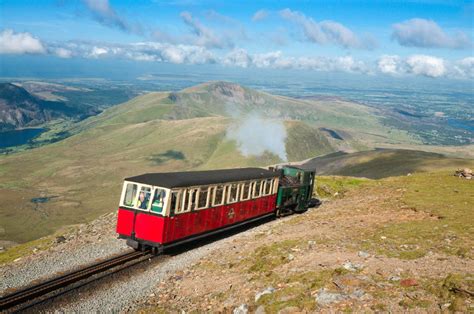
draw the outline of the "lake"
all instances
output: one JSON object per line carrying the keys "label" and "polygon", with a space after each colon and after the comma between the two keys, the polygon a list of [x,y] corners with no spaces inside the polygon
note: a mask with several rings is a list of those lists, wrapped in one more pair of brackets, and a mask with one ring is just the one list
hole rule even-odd
{"label": "lake", "polygon": [[26,144],[32,139],[36,137],[47,129],[41,128],[32,128],[30,129],[14,130],[10,131],[0,132],[0,149],[15,146]]}

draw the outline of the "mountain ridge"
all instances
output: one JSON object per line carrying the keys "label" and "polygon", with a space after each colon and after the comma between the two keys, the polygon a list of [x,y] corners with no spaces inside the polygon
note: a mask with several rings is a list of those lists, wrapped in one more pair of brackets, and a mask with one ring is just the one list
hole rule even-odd
{"label": "mountain ridge", "polygon": [[68,106],[65,102],[59,101],[52,101],[44,100],[30,93],[24,87],[9,83],[0,83],[0,131],[9,130],[33,126],[37,126],[55,119],[83,118],[94,113],[89,110]]}

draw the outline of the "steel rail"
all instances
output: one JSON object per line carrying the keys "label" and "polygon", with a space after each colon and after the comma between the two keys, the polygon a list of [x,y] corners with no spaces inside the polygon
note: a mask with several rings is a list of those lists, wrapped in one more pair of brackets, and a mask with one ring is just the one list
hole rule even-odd
{"label": "steel rail", "polygon": [[101,273],[139,258],[150,255],[150,251],[143,252],[133,251],[111,258],[107,260],[98,262],[56,277],[23,289],[11,293],[0,298],[0,311],[2,311],[33,300],[34,299],[65,287],[94,275]]}

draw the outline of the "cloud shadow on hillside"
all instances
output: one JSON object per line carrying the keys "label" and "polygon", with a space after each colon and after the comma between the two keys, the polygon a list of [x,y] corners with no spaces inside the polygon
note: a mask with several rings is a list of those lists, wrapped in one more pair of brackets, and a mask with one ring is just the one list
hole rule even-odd
{"label": "cloud shadow on hillside", "polygon": [[166,151],[166,152],[158,154],[153,154],[150,158],[151,161],[158,165],[159,165],[171,160],[185,160],[186,158],[184,154],[181,151],[171,150]]}

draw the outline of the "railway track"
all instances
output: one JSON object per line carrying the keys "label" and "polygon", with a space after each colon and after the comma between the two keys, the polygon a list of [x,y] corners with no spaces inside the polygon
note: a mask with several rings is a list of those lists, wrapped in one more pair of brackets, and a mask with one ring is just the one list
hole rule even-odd
{"label": "railway track", "polygon": [[80,269],[72,271],[68,273],[16,291],[0,298],[0,311],[4,311],[25,303],[29,303],[34,300],[53,292],[59,290],[86,279],[94,275],[96,275],[133,261],[140,262],[147,259],[152,256],[150,252],[142,252],[134,251],[113,257],[107,260],[94,263]]}

